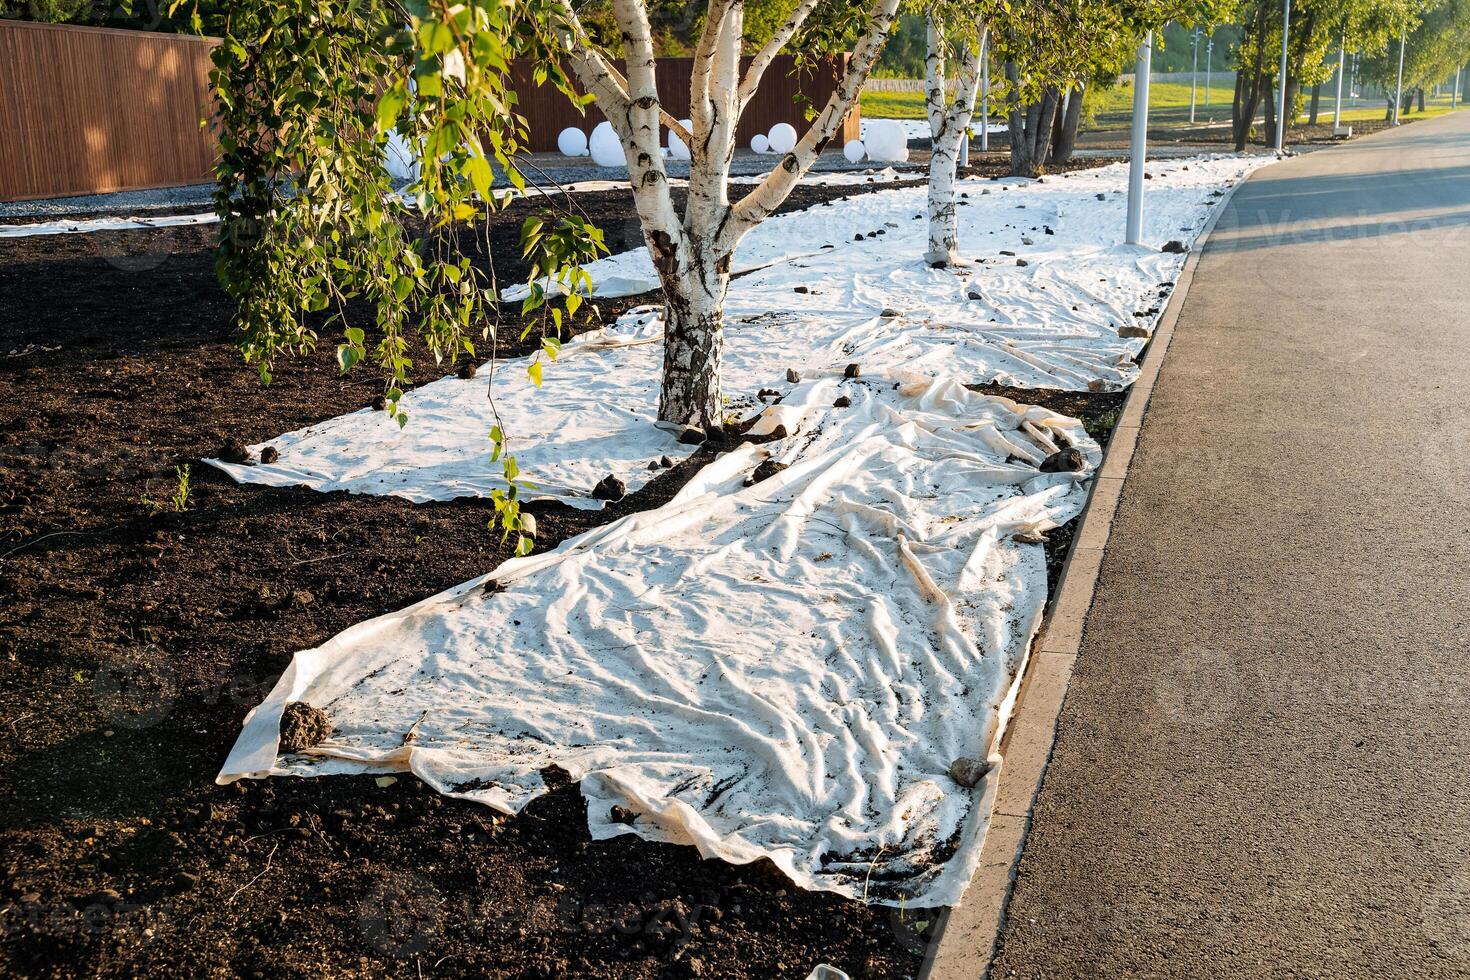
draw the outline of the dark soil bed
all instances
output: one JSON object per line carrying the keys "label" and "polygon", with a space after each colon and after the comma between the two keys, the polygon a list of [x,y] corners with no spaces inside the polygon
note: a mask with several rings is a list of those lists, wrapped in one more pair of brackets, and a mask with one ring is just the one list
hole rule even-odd
{"label": "dark soil bed", "polygon": [[[253,442],[365,405],[382,387],[371,372],[338,378],[331,348],[278,368],[272,388],[262,389],[235,349],[228,302],[214,282],[210,227],[0,241],[0,491],[0,975],[469,975],[503,977],[803,977],[819,961],[861,977],[911,977],[921,962],[924,910],[899,913],[794,888],[769,865],[734,867],[684,848],[623,838],[590,842],[576,785],[563,785],[513,819],[429,792],[413,777],[273,780],[218,787],[212,782],[244,719],[297,650],[489,570],[507,554],[486,526],[489,504],[475,500],[414,506],[395,499],[239,486],[199,461],[229,439]],[[670,498],[707,456],[701,455],[601,513],[539,506],[540,547]],[[626,226],[626,194],[580,195],[579,204],[610,230]],[[186,513],[159,513],[143,500],[167,500],[181,465],[191,464],[192,498]],[[494,249],[502,276],[518,275],[512,232],[496,230]],[[862,192],[863,187],[801,190],[794,205]],[[640,299],[598,304],[611,317]],[[1069,413],[1107,404],[1084,394]]]}

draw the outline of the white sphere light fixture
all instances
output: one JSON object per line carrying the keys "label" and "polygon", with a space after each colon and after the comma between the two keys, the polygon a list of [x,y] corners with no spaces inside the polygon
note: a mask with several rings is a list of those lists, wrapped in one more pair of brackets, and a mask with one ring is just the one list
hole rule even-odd
{"label": "white sphere light fixture", "polygon": [[590,150],[593,163],[600,167],[619,167],[626,166],[626,153],[616,133],[609,122],[603,121],[594,128],[590,140]]}
{"label": "white sphere light fixture", "polygon": [[564,156],[575,157],[586,155],[588,151],[588,145],[587,138],[584,132],[578,128],[570,127],[561,131],[557,139],[557,145],[559,150]]}
{"label": "white sphere light fixture", "polygon": [[854,139],[846,142],[843,148],[844,157],[851,163],[855,164],[861,162],[866,154],[866,148],[862,140],[858,139]]}
{"label": "white sphere light fixture", "polygon": [[894,120],[882,119],[873,121],[864,140],[868,156],[875,161],[888,163],[903,162],[907,159],[907,136],[901,124]]}
{"label": "white sphere light fixture", "polygon": [[797,133],[794,127],[785,122],[774,125],[769,133],[768,140],[770,150],[776,153],[783,154],[790,153],[797,143]]}
{"label": "white sphere light fixture", "polygon": [[[691,151],[681,138],[670,128],[667,139],[670,158],[677,160],[691,160]],[[692,121],[682,119],[681,124],[686,130],[692,132]]]}

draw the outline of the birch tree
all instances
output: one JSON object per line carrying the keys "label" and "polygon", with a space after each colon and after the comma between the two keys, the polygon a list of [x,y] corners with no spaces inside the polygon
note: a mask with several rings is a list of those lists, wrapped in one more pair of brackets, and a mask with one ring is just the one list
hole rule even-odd
{"label": "birch tree", "polygon": [[[960,148],[968,133],[976,102],[987,35],[985,20],[970,13],[967,19],[951,28],[951,12],[936,4],[927,13],[926,104],[932,140],[928,179],[928,244],[925,260],[936,269],[959,263],[955,180]],[[952,96],[948,91],[947,61],[952,48],[958,65]]]}
{"label": "birch tree", "polygon": [[[901,0],[874,0],[862,19],[846,72],[796,144],[764,181],[735,202],[729,198],[729,172],[739,120],[777,54],[806,28],[820,0],[802,0],[747,63],[742,64],[744,0],[708,0],[693,54],[688,130],[661,105],[657,90],[657,65],[645,0],[610,0],[621,41],[626,76],[593,41],[570,0],[562,0],[564,50],[581,87],[592,96],[624,145],[638,218],[665,296],[665,353],[658,415],[661,421],[710,429],[721,426],[724,407],[719,375],[724,342],[723,313],[733,252],[746,235],[779,207],[821,154],[854,104],[891,29]],[[684,213],[674,208],[661,152],[661,127],[667,127],[689,146],[692,156]]]}

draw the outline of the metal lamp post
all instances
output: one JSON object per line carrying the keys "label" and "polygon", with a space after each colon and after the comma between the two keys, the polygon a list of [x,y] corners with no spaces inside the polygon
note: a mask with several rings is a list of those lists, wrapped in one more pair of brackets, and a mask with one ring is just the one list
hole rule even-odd
{"label": "metal lamp post", "polygon": [[1401,32],[1399,58],[1398,57],[1397,79],[1392,121],[1392,126],[1399,126],[1402,98],[1404,56],[1406,32]]}
{"label": "metal lamp post", "polygon": [[1341,126],[1343,87],[1345,68],[1345,55],[1346,33],[1345,30],[1340,43],[1334,114],[1334,135]]}
{"label": "metal lamp post", "polygon": [[988,29],[982,45],[981,58],[981,69],[982,73],[981,90],[981,117],[982,121],[981,146],[982,152],[989,152],[989,60]]}
{"label": "metal lamp post", "polygon": [[1275,140],[1275,151],[1280,152],[1284,147],[1285,120],[1288,109],[1286,102],[1291,4],[1291,0],[1284,0],[1282,49],[1280,66],[1279,91]]}
{"label": "metal lamp post", "polygon": [[1207,109],[1211,107],[1212,69],[1212,60],[1213,40],[1212,36],[1207,38],[1206,49],[1206,61],[1205,94],[1204,104]]}
{"label": "metal lamp post", "polygon": [[1192,34],[1192,60],[1191,83],[1190,113],[1189,120],[1190,124],[1194,125],[1196,121],[1196,88],[1198,72],[1198,52],[1200,37],[1200,32],[1197,27]]}
{"label": "metal lamp post", "polygon": [[1149,85],[1151,66],[1152,34],[1151,30],[1145,36],[1137,50],[1132,128],[1130,148],[1130,161],[1126,240],[1127,244],[1138,245],[1142,243],[1143,218],[1143,202],[1147,140],[1147,124]]}

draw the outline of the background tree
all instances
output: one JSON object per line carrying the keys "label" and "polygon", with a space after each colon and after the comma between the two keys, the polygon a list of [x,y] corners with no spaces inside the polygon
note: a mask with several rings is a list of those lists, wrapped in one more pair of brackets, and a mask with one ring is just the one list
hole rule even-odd
{"label": "background tree", "polygon": [[1241,17],[1241,39],[1236,56],[1237,77],[1232,109],[1233,134],[1237,151],[1245,150],[1255,119],[1264,104],[1266,109],[1265,132],[1274,133],[1276,111],[1285,111],[1288,127],[1298,116],[1302,87],[1315,85],[1331,77],[1336,61],[1330,56],[1340,44],[1371,59],[1381,58],[1402,29],[1415,23],[1424,5],[1417,0],[1295,0],[1289,45],[1286,104],[1283,110],[1275,105],[1279,84],[1282,29],[1280,3],[1275,0],[1249,0],[1239,5],[1237,16]]}
{"label": "background tree", "polygon": [[[1470,4],[1463,0],[1442,0],[1433,6],[1421,6],[1410,14],[1415,20],[1405,34],[1404,55],[1404,112],[1412,108],[1414,96],[1422,96],[1423,90],[1453,76],[1470,59]],[[1394,93],[1397,85],[1399,34],[1390,26],[1385,31],[1385,42],[1359,65],[1364,78],[1384,91],[1387,105],[1386,118],[1392,118]]]}
{"label": "background tree", "polygon": [[1114,77],[1129,62],[1143,34],[1172,22],[1188,25],[1212,21],[1225,11],[1228,0],[1032,0],[1025,4],[1009,4],[1005,27],[996,22],[991,35],[996,58],[1004,64],[1003,98],[1007,107],[1012,174],[1035,177],[1044,171],[1054,139],[1062,143],[1062,160],[1069,158],[1082,112],[1083,90],[1092,79]]}

